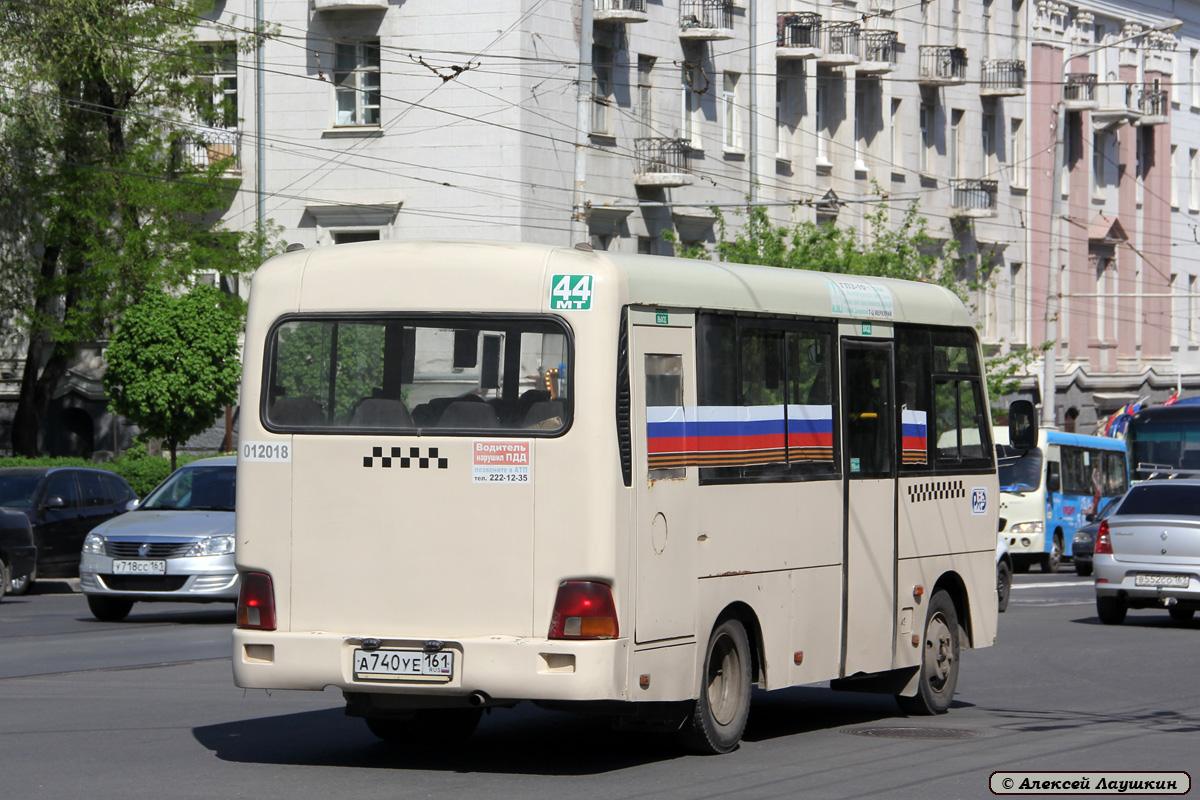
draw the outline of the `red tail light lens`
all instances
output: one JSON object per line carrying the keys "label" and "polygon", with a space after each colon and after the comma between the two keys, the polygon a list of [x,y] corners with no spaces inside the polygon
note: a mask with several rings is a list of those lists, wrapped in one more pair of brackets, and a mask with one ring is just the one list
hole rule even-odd
{"label": "red tail light lens", "polygon": [[240,591],[237,609],[237,626],[242,629],[269,630],[276,630],[276,615],[272,580],[268,574],[257,572],[242,573]]}
{"label": "red tail light lens", "polygon": [[618,637],[618,621],[610,587],[601,583],[586,581],[566,581],[559,586],[548,637],[552,639],[609,639]]}
{"label": "red tail light lens", "polygon": [[1094,555],[1107,554],[1113,554],[1109,530],[1109,526],[1107,520],[1101,522],[1097,534],[1094,550]]}

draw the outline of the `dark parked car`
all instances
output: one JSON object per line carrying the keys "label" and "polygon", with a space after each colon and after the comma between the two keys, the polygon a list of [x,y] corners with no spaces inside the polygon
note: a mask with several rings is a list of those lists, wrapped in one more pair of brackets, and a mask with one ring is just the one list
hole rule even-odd
{"label": "dark parked car", "polygon": [[1095,539],[1100,527],[1100,523],[1111,514],[1118,504],[1119,498],[1113,500],[1103,507],[1098,515],[1087,525],[1077,530],[1073,538],[1073,563],[1076,574],[1082,577],[1092,576]]}
{"label": "dark parked car", "polygon": [[14,575],[24,576],[36,574],[36,548],[31,527],[28,518],[18,511],[0,508],[0,598],[2,598],[12,584]]}
{"label": "dark parked car", "polygon": [[12,572],[8,588],[14,594],[24,594],[37,577],[71,577],[77,575],[83,541],[93,527],[132,508],[137,497],[123,478],[109,471],[80,467],[13,467],[0,469],[0,506],[23,513],[29,520],[37,553],[36,570],[28,573]]}

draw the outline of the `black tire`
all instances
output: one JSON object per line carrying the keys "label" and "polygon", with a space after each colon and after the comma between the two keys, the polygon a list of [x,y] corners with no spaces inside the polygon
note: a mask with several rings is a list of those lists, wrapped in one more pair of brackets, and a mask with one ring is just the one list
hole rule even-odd
{"label": "black tire", "polygon": [[1093,571],[1093,562],[1082,562],[1075,560],[1074,565],[1076,574],[1081,577],[1087,577],[1092,575]]}
{"label": "black tire", "polygon": [[414,712],[411,718],[387,718],[367,717],[365,721],[368,728],[376,737],[391,744],[402,744],[412,747],[432,747],[462,742],[468,739],[477,727],[482,717],[482,708],[453,708],[449,709],[425,709]]}
{"label": "black tire", "polygon": [[998,612],[1005,612],[1007,608],[1011,591],[1012,579],[1012,572],[1007,562],[1001,561],[997,566],[997,586]]}
{"label": "black tire", "polygon": [[88,595],[87,600],[89,608],[94,617],[104,622],[118,622],[123,620],[130,612],[134,604],[133,600],[117,597],[96,596]]}
{"label": "black tire", "polygon": [[5,595],[9,590],[10,584],[10,579],[7,565],[0,559],[0,600],[2,600]]}
{"label": "black tire", "polygon": [[897,702],[907,715],[928,716],[946,713],[950,707],[954,697],[959,671],[960,643],[956,609],[948,593],[943,590],[939,590],[933,594],[929,606],[922,639],[922,655],[918,678],[918,693],[912,697],[897,696]]}
{"label": "black tire", "polygon": [[1191,622],[1195,614],[1195,609],[1191,608],[1184,608],[1177,605],[1168,607],[1168,612],[1173,621],[1186,624]]}
{"label": "black tire", "polygon": [[1050,552],[1041,557],[1041,569],[1043,573],[1053,574],[1057,573],[1062,562],[1063,554],[1063,541],[1060,533],[1056,533],[1053,538]]}
{"label": "black tire", "polygon": [[749,714],[752,677],[752,662],[748,636],[742,623],[733,618],[720,623],[713,631],[706,648],[702,669],[699,696],[694,703],[692,711],[681,732],[684,744],[694,752],[710,755],[727,753],[736,749],[745,729]]}
{"label": "black tire", "polygon": [[1124,621],[1129,606],[1122,598],[1109,596],[1097,596],[1096,600],[1098,617],[1102,623],[1108,625],[1119,625]]}

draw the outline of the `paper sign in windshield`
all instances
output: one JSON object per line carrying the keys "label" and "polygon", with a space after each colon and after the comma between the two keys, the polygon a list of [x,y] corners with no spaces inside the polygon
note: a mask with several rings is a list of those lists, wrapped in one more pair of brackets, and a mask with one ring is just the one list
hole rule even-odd
{"label": "paper sign in windshield", "polygon": [[531,480],[532,444],[531,440],[503,440],[490,439],[473,441],[473,458],[472,483],[528,484]]}
{"label": "paper sign in windshield", "polygon": [[825,280],[830,295],[831,305],[831,313],[852,316],[864,316],[877,319],[893,319],[893,300],[890,290],[883,286],[859,281]]}

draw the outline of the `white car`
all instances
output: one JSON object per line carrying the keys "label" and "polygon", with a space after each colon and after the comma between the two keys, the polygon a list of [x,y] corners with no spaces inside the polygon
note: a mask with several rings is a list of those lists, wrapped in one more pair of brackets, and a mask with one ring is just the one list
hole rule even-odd
{"label": "white car", "polygon": [[1008,605],[1011,589],[1013,570],[1013,563],[1006,537],[1001,531],[998,535],[996,552],[998,612],[1004,612]]}
{"label": "white car", "polygon": [[240,587],[234,559],[236,457],[228,456],[196,460],[176,470],[135,508],[92,529],[84,542],[80,566],[81,587],[93,616],[105,621],[119,621],[127,616],[135,602],[156,601],[185,602],[237,602]]}

